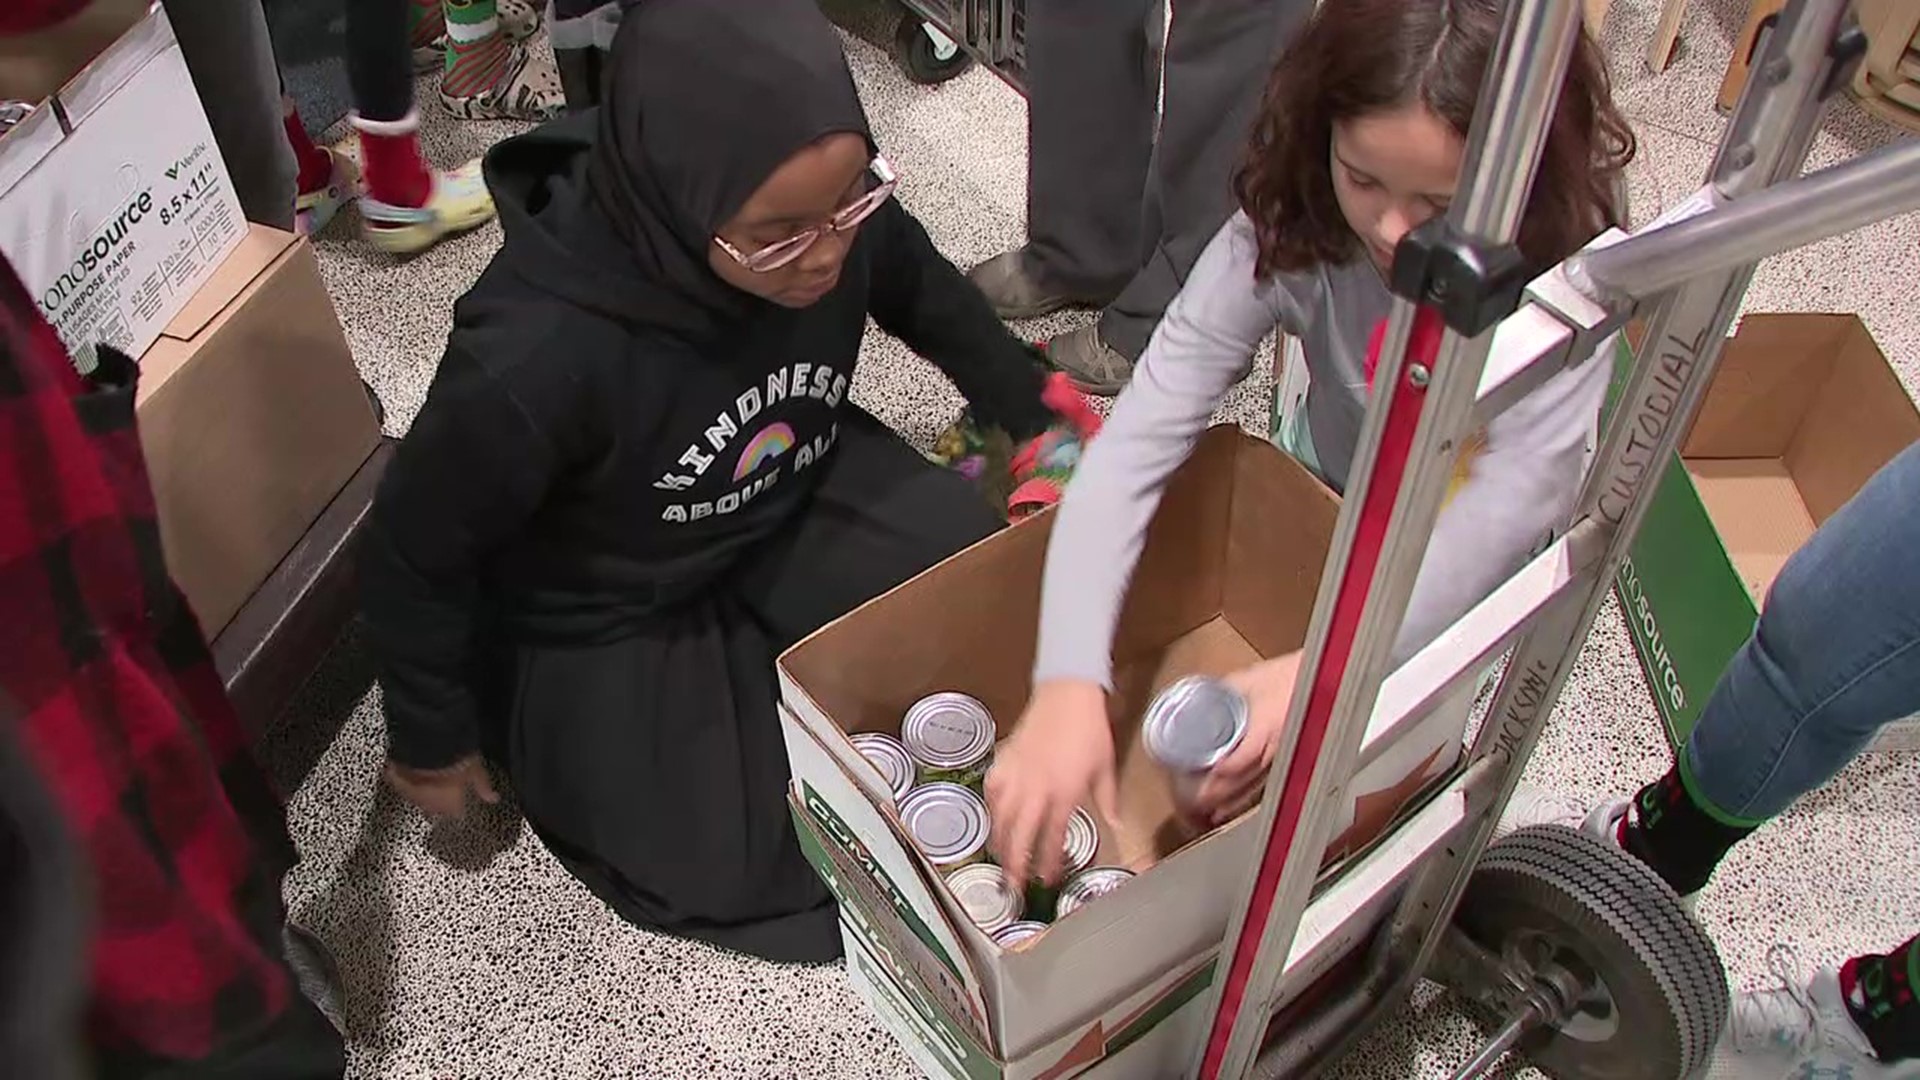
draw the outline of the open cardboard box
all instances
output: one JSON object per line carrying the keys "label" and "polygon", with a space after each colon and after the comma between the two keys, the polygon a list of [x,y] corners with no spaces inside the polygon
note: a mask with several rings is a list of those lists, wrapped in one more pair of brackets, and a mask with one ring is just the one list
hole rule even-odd
{"label": "open cardboard box", "polygon": [[[1676,747],[1684,743],[1727,662],[1750,635],[1768,589],[1788,558],[1879,469],[1920,436],[1920,414],[1866,328],[1856,315],[1758,314],[1747,316],[1731,339],[1678,459],[1671,463],[1617,579],[1629,628],[1663,721]],[[1911,734],[1912,722],[1889,730],[1890,741]]]}
{"label": "open cardboard box", "polygon": [[[856,867],[872,921],[889,924],[903,961],[949,1013],[1005,1063],[1060,1044],[1146,988],[1180,984],[1217,948],[1259,840],[1246,817],[1199,837],[1177,822],[1165,776],[1137,743],[1138,719],[1153,694],[1176,678],[1197,673],[1217,675],[1302,647],[1335,524],[1339,500],[1301,466],[1264,441],[1224,426],[1207,433],[1172,484],[1155,519],[1122,614],[1112,709],[1120,771],[1119,821],[1103,822],[1098,862],[1140,870],[1142,876],[1015,950],[1001,950],[969,921],[933,869],[905,839],[886,788],[845,736],[864,731],[896,732],[905,709],[927,693],[959,689],[982,700],[1006,736],[1030,694],[1041,576],[1052,520],[1043,517],[985,540],[810,636],[779,659],[783,727],[794,772],[795,816],[815,864],[830,881]],[[1360,773],[1353,812],[1328,851],[1332,858],[1364,848],[1425,785],[1448,772],[1458,759],[1466,717],[1464,708],[1436,710]],[[847,863],[837,871],[819,856],[836,849]]]}

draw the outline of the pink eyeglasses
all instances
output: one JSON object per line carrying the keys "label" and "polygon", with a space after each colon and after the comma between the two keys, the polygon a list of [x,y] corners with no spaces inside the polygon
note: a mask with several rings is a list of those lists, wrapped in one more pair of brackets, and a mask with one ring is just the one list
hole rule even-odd
{"label": "pink eyeglasses", "polygon": [[720,236],[714,236],[713,242],[738,264],[755,273],[768,273],[788,265],[800,257],[826,232],[845,232],[857,227],[881,207],[892,194],[897,184],[896,174],[884,158],[875,156],[869,164],[867,173],[877,181],[877,185],[838,211],[827,221],[746,255]]}

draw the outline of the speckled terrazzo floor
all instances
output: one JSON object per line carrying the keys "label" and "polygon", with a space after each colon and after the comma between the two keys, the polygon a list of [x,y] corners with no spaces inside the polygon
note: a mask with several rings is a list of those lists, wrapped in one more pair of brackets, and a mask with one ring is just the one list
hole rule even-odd
{"label": "speckled terrazzo floor", "polygon": [[[379,785],[381,707],[362,654],[349,636],[283,724],[294,733],[346,721],[291,804],[292,827],[304,860],[287,885],[291,908],[338,952],[348,985],[354,1078],[896,1077],[913,1068],[834,969],[780,969],[632,930],[611,915],[507,818],[434,832]],[[1736,985],[1765,982],[1768,946],[1791,941],[1806,964],[1828,964],[1866,948],[1891,945],[1920,925],[1920,758],[1873,755],[1737,850],[1702,901],[1700,915],[1719,943]],[[880,141],[905,177],[900,195],[954,260],[965,265],[1019,241],[1023,216],[1024,112],[1018,97],[980,71],[935,90],[909,85],[876,46],[850,38],[850,55]],[[451,302],[484,265],[500,235],[491,227],[405,264],[389,261],[355,242],[350,215],[319,240],[320,258],[364,372],[388,406],[391,431],[402,434],[424,395],[448,325]],[[1656,14],[1653,0],[1616,0],[1608,32],[1621,92],[1643,146],[1631,183],[1636,218],[1644,220],[1684,195],[1703,173],[1721,122],[1710,104],[1745,5],[1729,0],[1696,3],[1688,14],[1680,59],[1664,76],[1647,75],[1638,61]],[[1664,768],[1664,747],[1617,615],[1604,615],[1530,770],[1531,778],[1589,798],[1625,791]],[[1912,314],[1920,268],[1920,221],[1912,216],[1772,261],[1756,278],[1749,309],[1861,312],[1911,390],[1920,386],[1920,318]],[[1477,1036],[1441,994],[1425,993],[1337,1070],[1351,1080],[1443,1076],[1473,1050]],[[855,396],[911,436],[927,440],[958,404],[950,387],[891,340],[872,336]],[[514,125],[454,123],[423,97],[428,151],[445,164],[476,154]],[[1887,129],[1842,105],[1819,138],[1814,161],[1825,164],[1894,138]],[[1260,427],[1266,375],[1237,390],[1224,415]],[[1026,328],[1039,336],[1071,322],[1066,318]]]}

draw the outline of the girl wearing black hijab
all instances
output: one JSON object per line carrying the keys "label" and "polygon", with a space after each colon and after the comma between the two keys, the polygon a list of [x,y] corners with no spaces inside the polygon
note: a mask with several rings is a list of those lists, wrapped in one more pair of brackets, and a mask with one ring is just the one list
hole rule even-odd
{"label": "girl wearing black hijab", "polygon": [[998,528],[1002,520],[962,476],[931,464],[847,398],[868,316],[936,363],[968,397],[973,417],[1020,442],[1062,438],[1037,357],[1015,339],[891,194],[893,174],[874,147],[837,37],[812,0],[649,0],[631,9],[614,43],[608,104],[497,145],[484,166],[506,231],[503,249],[456,309],[454,329],[430,394],[379,491],[362,560],[365,622],[383,681],[392,782],[428,812],[457,816],[470,795],[492,801],[481,752],[506,767],[528,820],[572,872],[632,923],[778,960],[825,961],[840,951],[831,899],[799,853],[783,799],[790,774],[777,724],[774,657],[801,636]]}

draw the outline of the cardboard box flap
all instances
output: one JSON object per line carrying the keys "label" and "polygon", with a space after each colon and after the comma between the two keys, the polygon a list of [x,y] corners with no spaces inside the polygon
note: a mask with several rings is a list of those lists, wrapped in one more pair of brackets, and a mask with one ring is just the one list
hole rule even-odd
{"label": "cardboard box flap", "polygon": [[1808,404],[1817,397],[1852,322],[1852,316],[1755,314],[1747,316],[1735,337],[1728,340],[1713,381],[1685,441],[1682,456],[1688,459],[1777,458],[1786,452],[1800,426]]}
{"label": "cardboard box flap", "polygon": [[1840,337],[1828,379],[1807,405],[1805,417],[1783,455],[1814,524],[1823,523],[1882,467],[1920,437],[1920,414],[1863,322],[1851,315],[1842,317],[1847,327]]}
{"label": "cardboard box flap", "polygon": [[1231,509],[1224,566],[1226,581],[1262,581],[1261,590],[1227,589],[1221,599],[1222,613],[1260,656],[1276,656],[1303,647],[1326,563],[1328,539],[1335,533],[1341,498],[1305,470],[1276,469],[1273,459],[1284,452],[1263,440],[1249,440],[1236,463],[1236,497]]}
{"label": "cardboard box flap", "polygon": [[299,235],[253,224],[233,252],[229,255],[163,330],[162,337],[185,342],[196,337],[290,248],[300,240]]}
{"label": "cardboard box flap", "polygon": [[1687,467],[1698,495],[1714,525],[1729,560],[1756,603],[1763,597],[1786,560],[1813,535],[1815,524],[1790,473],[1778,459],[1689,460]]}
{"label": "cardboard box flap", "polygon": [[1205,623],[1220,611],[1225,580],[1225,555],[1233,494],[1234,464],[1243,450],[1258,442],[1231,425],[1216,425],[1201,436],[1188,460],[1164,492],[1124,600],[1112,654],[1115,665],[1124,665]]}
{"label": "cardboard box flap", "polygon": [[155,57],[176,45],[175,36],[165,11],[157,2],[150,6],[148,15],[125,32],[110,46],[66,83],[56,96],[69,128],[78,127]]}

